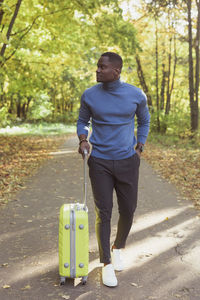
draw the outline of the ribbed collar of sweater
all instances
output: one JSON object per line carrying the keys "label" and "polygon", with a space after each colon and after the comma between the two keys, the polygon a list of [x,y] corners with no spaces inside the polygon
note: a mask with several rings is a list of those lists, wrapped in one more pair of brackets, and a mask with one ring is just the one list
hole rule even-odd
{"label": "ribbed collar of sweater", "polygon": [[115,90],[122,84],[122,83],[120,79],[117,80],[112,82],[109,82],[103,83],[103,88],[106,90],[110,90],[108,91]]}

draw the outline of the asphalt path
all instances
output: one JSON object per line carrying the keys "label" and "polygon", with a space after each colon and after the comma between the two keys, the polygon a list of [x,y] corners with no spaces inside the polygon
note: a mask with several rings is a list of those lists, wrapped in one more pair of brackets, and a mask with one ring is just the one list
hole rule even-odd
{"label": "asphalt path", "polygon": [[[101,276],[101,265],[98,258],[98,253],[94,227],[95,221],[94,207],[90,184],[88,184],[88,197],[90,240],[90,258],[88,282],[85,286],[81,285],[80,279],[68,280],[64,286],[59,286],[58,259],[58,225],[59,209],[63,203],[70,203],[74,201],[82,202],[83,188],[83,160],[77,152],[77,137],[70,137],[58,151],[51,154],[52,158],[43,163],[38,172],[27,180],[24,188],[5,206],[0,208],[0,300],[44,300],[48,299],[59,300],[63,299],[78,300],[106,300],[110,299],[121,300],[145,300],[149,299],[170,300],[178,299],[185,300],[200,300],[200,224],[199,211],[195,210],[190,202],[183,199],[172,184],[163,179],[142,159],[140,169],[139,192],[138,206],[132,228],[123,254],[125,263],[125,271],[116,273],[119,283],[117,288],[109,288],[102,285]],[[111,241],[113,241],[116,233],[116,227],[118,215],[115,195],[112,219],[112,234]]]}

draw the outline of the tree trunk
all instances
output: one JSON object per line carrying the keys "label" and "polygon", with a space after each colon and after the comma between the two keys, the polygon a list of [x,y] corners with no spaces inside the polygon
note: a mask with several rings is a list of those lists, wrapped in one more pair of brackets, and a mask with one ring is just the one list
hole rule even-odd
{"label": "tree trunk", "polygon": [[30,97],[29,95],[27,104],[26,109],[26,115],[27,115],[29,108],[30,103],[32,99],[31,95]]}
{"label": "tree trunk", "polygon": [[162,67],[162,80],[161,84],[160,99],[160,110],[164,110],[165,94],[166,77],[167,74],[165,70],[165,65],[163,62]]}
{"label": "tree trunk", "polygon": [[151,107],[153,106],[152,103],[151,95],[149,93],[148,86],[147,86],[144,74],[141,63],[140,58],[138,54],[136,54],[135,59],[136,57],[137,68],[137,72],[139,80],[143,90],[147,97],[148,106]]}
{"label": "tree trunk", "polygon": [[2,21],[4,13],[4,12],[2,8],[2,3],[3,5],[4,0],[0,0],[0,6],[1,4],[0,13],[0,26]]}
{"label": "tree trunk", "polygon": [[156,98],[157,114],[157,131],[160,132],[160,125],[159,108],[160,108],[159,101],[159,88],[158,84],[159,86],[158,73],[158,35],[157,20],[155,20],[156,26],[156,45],[155,49],[156,61]]}
{"label": "tree trunk", "polygon": [[25,102],[22,106],[22,107],[21,111],[23,120],[27,119],[26,118],[26,104]]}
{"label": "tree trunk", "polygon": [[21,100],[19,96],[18,95],[17,103],[16,101],[17,109],[17,117],[20,118],[21,118]]}
{"label": "tree trunk", "polygon": [[9,109],[8,110],[9,114],[13,114],[14,108],[14,104],[13,97],[11,94],[10,98],[10,102]]}
{"label": "tree trunk", "polygon": [[168,63],[167,81],[167,97],[165,111],[165,115],[168,115],[170,110],[170,102],[171,98],[170,87],[171,71],[171,57],[172,59],[171,50],[172,52],[171,47],[172,39],[170,36],[169,46]]}
{"label": "tree trunk", "polygon": [[70,107],[70,111],[72,114],[73,110],[73,102],[71,100]]}
{"label": "tree trunk", "polygon": [[198,106],[199,96],[199,71],[200,65],[199,61],[200,43],[200,1],[198,1],[196,0],[197,9],[198,13],[197,18],[197,22],[196,41],[195,47],[196,59],[196,63],[195,82],[195,95],[194,110],[195,114],[194,115],[194,119],[192,123],[192,128],[195,130],[199,129],[198,128],[199,110],[199,104]]}
{"label": "tree trunk", "polygon": [[189,50],[188,62],[189,64],[189,95],[190,101],[191,119],[191,130],[194,131],[195,131],[196,127],[196,115],[194,101],[194,77],[193,64],[192,45],[192,28],[191,9],[191,1],[189,0],[187,1],[188,25],[188,32]]}
{"label": "tree trunk", "polygon": [[[171,22],[171,8],[169,8],[168,13],[168,25],[170,37],[169,38],[169,45],[168,64],[168,75],[167,94],[167,98],[166,103],[165,114],[168,115],[170,111],[171,105],[171,97],[173,90],[174,86],[175,74],[177,61],[176,44],[176,36],[174,33],[172,37],[172,35],[171,31],[175,32],[175,28],[173,19]],[[173,73],[171,73],[172,66],[172,62],[174,61],[173,68]],[[172,41],[173,43],[173,55],[172,53]]]}
{"label": "tree trunk", "polygon": [[[15,10],[10,23],[8,29],[7,33],[6,35],[8,41],[10,38],[10,37],[12,30],[14,24],[18,14],[19,10],[22,0],[18,0],[16,4]],[[4,43],[2,47],[0,52],[0,56],[4,57],[5,51],[7,46],[8,45]]]}
{"label": "tree trunk", "polygon": [[177,59],[176,42],[176,37],[174,34],[174,66],[173,70],[172,79],[170,92],[172,95],[172,93],[174,86],[175,75],[176,71]]}

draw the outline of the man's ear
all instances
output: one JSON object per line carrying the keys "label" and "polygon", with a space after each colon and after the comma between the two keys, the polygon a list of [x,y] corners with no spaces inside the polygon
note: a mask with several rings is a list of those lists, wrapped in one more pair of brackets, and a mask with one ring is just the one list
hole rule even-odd
{"label": "man's ear", "polygon": [[117,76],[119,76],[121,72],[121,69],[119,68],[115,68],[114,70]]}

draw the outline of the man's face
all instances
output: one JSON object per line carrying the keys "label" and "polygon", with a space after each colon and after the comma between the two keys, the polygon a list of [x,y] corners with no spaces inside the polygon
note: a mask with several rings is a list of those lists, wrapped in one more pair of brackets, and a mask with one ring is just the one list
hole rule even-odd
{"label": "man's face", "polygon": [[97,82],[103,82],[103,83],[107,82],[111,82],[117,80],[119,77],[119,69],[115,66],[109,61],[109,57],[105,56],[101,56],[97,64],[96,77]]}

